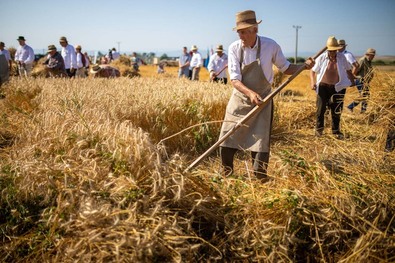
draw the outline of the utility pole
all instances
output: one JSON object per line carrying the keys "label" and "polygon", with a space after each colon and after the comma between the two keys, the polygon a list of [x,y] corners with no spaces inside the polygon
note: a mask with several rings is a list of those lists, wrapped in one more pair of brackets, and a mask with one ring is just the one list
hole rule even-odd
{"label": "utility pole", "polygon": [[119,42],[116,42],[118,46],[118,51],[120,54],[120,43],[122,42],[117,41]]}
{"label": "utility pole", "polygon": [[294,28],[296,29],[296,41],[295,54],[294,61],[295,65],[297,62],[297,58],[298,44],[298,30],[303,27],[296,25],[297,26],[293,25],[293,27]]}

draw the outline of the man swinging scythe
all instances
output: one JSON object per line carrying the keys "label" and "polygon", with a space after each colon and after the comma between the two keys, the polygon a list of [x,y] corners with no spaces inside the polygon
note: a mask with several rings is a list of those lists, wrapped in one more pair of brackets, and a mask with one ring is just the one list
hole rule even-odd
{"label": "man swinging scythe", "polygon": [[[257,21],[254,11],[248,10],[236,13],[236,30],[240,39],[234,42],[229,46],[228,61],[228,68],[230,79],[234,89],[227,106],[224,120],[218,142],[186,169],[188,170],[195,166],[201,159],[209,154],[215,147],[220,146],[220,154],[225,176],[232,175],[234,155],[239,150],[246,150],[251,152],[254,173],[257,178],[267,182],[267,168],[269,160],[270,146],[270,137],[272,125],[273,107],[272,98],[295,77],[303,70],[310,69],[314,66],[314,58],[309,58],[304,65],[291,64],[284,56],[280,47],[274,40],[258,35],[258,25],[263,20]],[[285,74],[292,75],[286,82],[271,93],[271,84],[274,75],[272,67],[274,65]],[[326,50],[322,49],[317,56]]]}

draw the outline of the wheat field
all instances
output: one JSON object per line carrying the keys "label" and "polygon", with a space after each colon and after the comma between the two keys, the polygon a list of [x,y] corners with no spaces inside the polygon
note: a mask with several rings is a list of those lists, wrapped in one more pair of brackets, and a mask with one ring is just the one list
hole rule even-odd
{"label": "wheat field", "polygon": [[[315,94],[309,87],[308,71],[304,71],[276,97],[268,183],[263,184],[254,179],[248,153],[238,153],[235,165],[235,175],[227,178],[222,177],[217,150],[193,170],[186,172],[185,168],[216,141],[232,86],[208,82],[208,71],[202,70],[200,82],[176,78],[176,68],[166,67],[166,74],[157,74],[154,66],[141,66],[141,77],[110,79],[79,79],[13,78],[2,88],[6,98],[0,99],[0,256],[4,262],[302,262],[395,262],[395,185],[394,181],[395,161],[394,152],[383,152],[389,125],[394,121],[395,75],[393,71],[376,71],[367,113],[343,111],[341,125],[346,140],[338,140],[330,135],[330,117],[326,118],[325,136],[314,137],[315,113]],[[349,88],[345,98],[345,104],[358,97],[357,88]]]}

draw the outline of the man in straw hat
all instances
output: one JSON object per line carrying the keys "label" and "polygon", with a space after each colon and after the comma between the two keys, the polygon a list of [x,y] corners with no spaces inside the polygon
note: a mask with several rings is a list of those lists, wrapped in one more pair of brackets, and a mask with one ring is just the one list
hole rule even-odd
{"label": "man in straw hat", "polygon": [[86,77],[86,68],[87,64],[85,55],[81,52],[82,48],[81,45],[77,45],[75,48],[76,54],[76,58],[77,68],[75,76],[77,77],[84,78]]}
{"label": "man in straw hat", "polygon": [[49,44],[47,54],[48,52],[48,56],[46,60],[43,64],[46,65],[46,69],[50,77],[66,77],[68,76],[66,70],[65,71],[65,66],[63,58],[59,52],[57,52],[57,49],[55,45],[50,45]]}
{"label": "man in straw hat", "polygon": [[196,45],[191,46],[191,50],[193,53],[191,58],[190,67],[191,80],[199,80],[199,76],[200,70],[203,64],[202,56],[201,55],[198,51],[198,49]]}
{"label": "man in straw hat", "polygon": [[216,48],[216,53],[210,57],[210,59],[208,65],[207,69],[208,68],[210,75],[210,81],[218,82],[222,83],[227,84],[227,77],[226,70],[228,63],[228,57],[223,51],[223,45],[218,45]]}
{"label": "man in straw hat", "polygon": [[90,72],[94,78],[111,78],[120,77],[120,71],[116,68],[109,65],[102,65],[94,64],[96,65],[92,65]]}
{"label": "man in straw hat", "polygon": [[348,62],[352,65],[352,72],[355,76],[359,66],[359,64],[352,53],[347,50],[346,49],[347,45],[344,39],[340,39],[339,41],[338,39],[338,43],[341,47],[342,48],[337,51],[341,53],[346,57],[346,58]]}
{"label": "man in straw hat", "polygon": [[15,60],[18,66],[18,71],[20,76],[30,76],[32,71],[34,59],[35,59],[35,55],[33,49],[29,46],[26,44],[26,40],[23,36],[19,36],[17,40],[18,41],[20,45],[17,49],[15,56]]}
{"label": "man in straw hat", "polygon": [[356,74],[357,78],[356,84],[359,92],[361,96],[361,99],[354,101],[348,105],[348,108],[351,112],[361,101],[361,113],[364,113],[367,109],[367,101],[370,96],[370,88],[369,84],[373,77],[374,76],[372,64],[371,64],[376,54],[376,50],[370,47],[365,53],[364,57],[360,58],[359,62],[358,62],[360,66]]}
{"label": "man in straw hat", "polygon": [[338,52],[336,52],[342,48],[338,43],[337,39],[333,36],[330,36],[326,41],[327,51],[319,56],[316,60],[316,64],[312,69],[310,73],[311,86],[317,94],[316,126],[316,136],[322,136],[324,128],[324,119],[327,106],[331,109],[332,124],[332,133],[339,139],[343,139],[344,135],[340,130],[340,119],[343,106],[344,96],[347,87],[354,85],[354,77],[351,71],[351,66],[344,55]]}
{"label": "man in straw hat", "polygon": [[[220,138],[233,128],[245,115],[257,105],[262,104],[262,99],[270,93],[274,74],[272,66],[274,65],[281,71],[286,74],[293,74],[299,69],[298,65],[292,64],[286,59],[280,47],[274,40],[258,35],[258,25],[262,22],[256,20],[255,12],[251,10],[236,13],[236,30],[240,39],[234,42],[229,46],[228,53],[228,69],[231,82],[234,88],[232,95],[228,103],[224,120],[221,130]],[[267,168],[269,160],[270,139],[273,111],[273,104],[272,101],[257,114],[246,122],[246,126],[238,130],[226,139],[220,146],[220,151],[222,163],[226,177],[233,172],[233,162],[235,153],[239,150],[245,150],[250,151],[252,156],[254,175],[263,182],[268,181],[267,172]],[[306,68],[311,68],[314,63],[313,59],[308,59],[306,63]]]}

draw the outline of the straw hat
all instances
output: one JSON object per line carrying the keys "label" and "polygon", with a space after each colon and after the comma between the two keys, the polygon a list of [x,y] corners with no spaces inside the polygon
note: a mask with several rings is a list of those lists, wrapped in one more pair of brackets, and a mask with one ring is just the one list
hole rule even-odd
{"label": "straw hat", "polygon": [[338,39],[338,44],[342,46],[347,46],[346,42],[344,41],[346,40],[341,39],[339,41]]}
{"label": "straw hat", "polygon": [[376,50],[372,48],[368,48],[366,52],[364,53],[367,55],[376,55]]}
{"label": "straw hat", "polygon": [[26,41],[24,37],[23,36],[19,36],[17,40],[20,41],[18,40]]}
{"label": "straw hat", "polygon": [[81,45],[78,45],[74,48],[80,50],[81,50]]}
{"label": "straw hat", "polygon": [[60,36],[59,42],[67,42],[67,38],[63,36],[61,38]]}
{"label": "straw hat", "polygon": [[328,39],[326,44],[328,52],[329,51],[333,51],[338,50],[342,48],[343,47],[339,46],[337,39],[334,36],[330,36]]}
{"label": "straw hat", "polygon": [[94,74],[98,73],[102,68],[101,69],[100,65],[96,64],[92,66],[90,72]]}
{"label": "straw hat", "polygon": [[198,46],[194,45],[191,47],[191,51],[195,51],[199,49],[196,47]]}
{"label": "straw hat", "polygon": [[56,51],[57,49],[55,45],[49,45],[48,48],[47,54],[48,53],[54,50]]}
{"label": "straw hat", "polygon": [[255,12],[251,10],[245,10],[247,11],[243,11],[236,14],[236,27],[233,28],[233,30],[239,30],[247,28],[260,24],[263,21],[261,20],[257,21],[256,18]]}
{"label": "straw hat", "polygon": [[223,45],[218,45],[216,48],[216,52],[220,52],[218,51],[222,52],[223,50]]}

